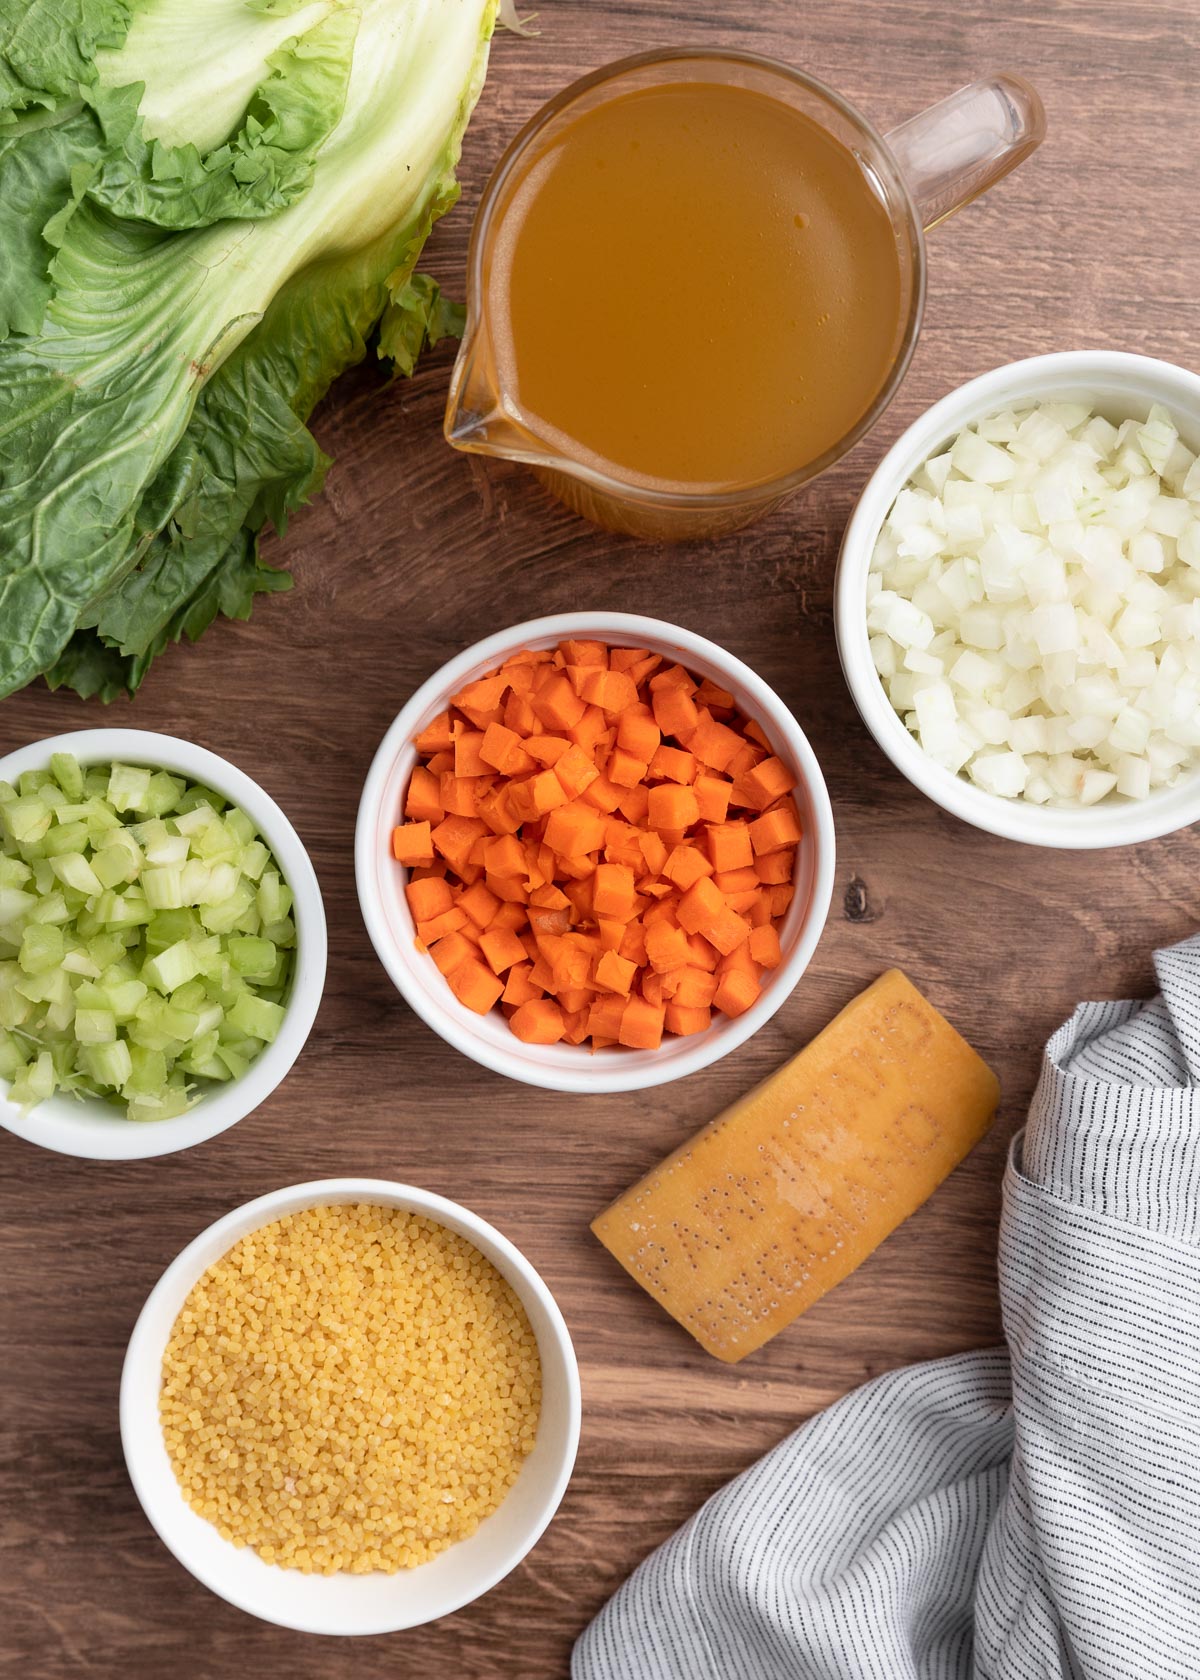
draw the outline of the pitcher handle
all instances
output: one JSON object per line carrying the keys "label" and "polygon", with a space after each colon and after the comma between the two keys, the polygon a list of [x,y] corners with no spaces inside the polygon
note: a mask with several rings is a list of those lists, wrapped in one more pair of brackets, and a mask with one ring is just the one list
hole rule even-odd
{"label": "pitcher handle", "polygon": [[1017,75],[999,75],[967,85],[892,130],[885,139],[899,166],[926,231],[932,228],[986,191],[1033,152],[1042,141],[1046,127],[1044,107],[1035,87]]}

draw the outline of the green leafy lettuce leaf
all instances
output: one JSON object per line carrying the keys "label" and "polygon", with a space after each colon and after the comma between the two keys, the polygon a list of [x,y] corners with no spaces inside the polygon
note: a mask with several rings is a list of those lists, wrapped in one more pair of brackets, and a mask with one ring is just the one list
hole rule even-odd
{"label": "green leafy lettuce leaf", "polygon": [[[400,366],[411,365],[412,344],[441,333],[449,314],[425,285],[406,290],[429,227],[457,196],[454,173],[465,125],[482,84],[495,0],[361,0],[343,116],[319,150],[310,185],[289,205],[256,221],[241,218],[175,231],[120,214],[85,193],[60,230],[43,322],[35,333],[13,333],[0,351],[0,695],[43,672],[92,693],[137,686],[151,657],[172,639],[200,632],[218,611],[243,616],[257,592],[279,586],[279,574],[259,565],[254,536],[268,520],[278,525],[319,486],[325,463],[303,423],[333,376],[363,355],[369,333],[387,309],[386,337]],[[327,6],[288,9],[289,40]],[[183,7],[183,0],[151,0],[155,16]],[[214,0],[213,13],[229,9],[232,0]]]}

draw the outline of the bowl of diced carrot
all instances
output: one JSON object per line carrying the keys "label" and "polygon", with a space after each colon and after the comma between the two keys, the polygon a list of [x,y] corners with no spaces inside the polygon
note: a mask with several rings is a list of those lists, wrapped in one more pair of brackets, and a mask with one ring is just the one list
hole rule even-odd
{"label": "bowl of diced carrot", "polygon": [[565,1092],[647,1088],[699,1070],[743,1043],[781,1007],[810,961],[827,916],[834,872],[834,821],[820,767],[792,712],[749,667],[713,643],[671,624],[634,615],[598,612],[550,616],[496,634],[452,659],[412,696],[381,742],[364,787],[356,835],[356,872],[362,913],[377,953],[404,999],[447,1042],[497,1073]]}

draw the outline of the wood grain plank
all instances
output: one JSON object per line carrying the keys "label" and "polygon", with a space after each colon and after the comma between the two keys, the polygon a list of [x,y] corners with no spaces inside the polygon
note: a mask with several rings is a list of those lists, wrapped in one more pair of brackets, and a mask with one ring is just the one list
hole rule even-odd
{"label": "wood grain plank", "polygon": [[[933,400],[974,373],[1024,354],[1094,344],[1196,362],[1194,287],[1200,248],[1192,182],[1200,69],[1192,0],[1048,0],[997,7],[984,0],[730,0],[720,9],[668,0],[546,0],[538,41],[502,38],[463,159],[464,202],[435,232],[426,266],[460,290],[471,214],[488,168],[523,121],[568,79],[621,54],[680,41],[732,45],[789,58],[839,87],[886,128],[977,74],[1012,67],[1038,83],[1049,111],[1049,140],[1030,164],[932,238],[927,325],[906,384],[872,436],[804,496],[754,529],[708,547],[648,548],[589,529],[544,496],[525,472],[453,456],[439,436],[451,352],[431,355],[412,382],[388,384],[367,364],[343,379],[317,415],[317,435],[336,461],[326,491],[272,551],[296,571],[297,589],[159,663],[134,707],[100,708],[34,689],[0,707],[0,748],[105,720],[182,733],[232,758],[282,801],[311,850],[326,896],[331,936],[329,985],[309,1047],[284,1087],[233,1132],[183,1156],[128,1165],[71,1162],[0,1135],[0,1341],[5,1363],[0,1431],[0,1667],[39,1680],[84,1676],[353,1680],[564,1680],[571,1641],[610,1591],[711,1492],[815,1410],[878,1371],[997,1339],[994,1245],[1004,1153],[1029,1101],[1043,1040],[1083,993],[1115,996],[1149,989],[1151,948],[1187,933],[1197,916],[1193,835],[1081,859],[1029,851],[969,830],[933,808],[896,774],[863,729],[837,670],[830,589],[837,542],[862,480],[892,439]],[[584,604],[649,612],[715,637],[761,672],[797,713],[825,767],[838,823],[835,907],[811,970],[779,1016],[735,1056],[655,1093],[569,1098],[508,1084],[454,1055],[396,997],[371,951],[356,908],[351,851],[357,793],[380,735],[415,686],[461,647],[503,623]],[[336,1172],[397,1176],[459,1198],[501,1226],[541,1269],[561,1302],[581,1355],[586,1416],[579,1466],[558,1519],[525,1565],[486,1598],[448,1621],[403,1636],[336,1645],[260,1625],[212,1597],[174,1564],[145,1523],[122,1468],[115,1412],[123,1347],[147,1290],[189,1237],[232,1205],[277,1185]],[[637,1290],[587,1234],[590,1215],[664,1153],[801,1045],[857,990],[894,962],[907,970],[1001,1073],[1005,1098],[996,1131],[871,1262],[744,1368],[717,1367]]]}

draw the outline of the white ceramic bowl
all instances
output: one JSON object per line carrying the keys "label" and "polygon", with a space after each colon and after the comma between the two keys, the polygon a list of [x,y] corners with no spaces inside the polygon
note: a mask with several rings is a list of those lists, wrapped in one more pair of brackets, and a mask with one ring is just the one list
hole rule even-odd
{"label": "white ceramic bowl", "polygon": [[[548,1288],[526,1258],[497,1230],[462,1206],[431,1193],[385,1180],[338,1178],[292,1186],[269,1193],[234,1210],[202,1232],[167,1269],[147,1299],[131,1337],[122,1372],[120,1410],[122,1444],[131,1480],[148,1519],[175,1558],[207,1587],[236,1606],[267,1621],[305,1632],[341,1635],[380,1634],[416,1626],[448,1614],[485,1593],[511,1571],[536,1543],[560,1504],[577,1454],[581,1408],[578,1369],[568,1329]],[[269,1565],[247,1548],[237,1549],[187,1505],[177,1483],[163,1442],[158,1412],[162,1359],[174,1322],[188,1294],[204,1272],[248,1232],[305,1207],[362,1201],[402,1209],[430,1218],[469,1240],[495,1265],[521,1299],[537,1339],[542,1368],[543,1398],[537,1440],[508,1496],[473,1535],[418,1568],[391,1574],[317,1576]]]}
{"label": "white ceramic bowl", "polygon": [[890,703],[871,659],[865,607],[866,581],[877,536],[896,495],[923,462],[940,451],[961,429],[1007,406],[1058,398],[1091,402],[1109,419],[1144,418],[1152,404],[1161,403],[1172,413],[1188,446],[1200,451],[1200,377],[1175,365],[1136,355],[1096,350],[1046,355],[1009,364],[970,381],[937,403],[903,434],[870,477],[844,535],[836,578],[836,631],[843,670],[860,713],[880,747],[911,782],[942,807],[980,829],[1029,844],[1068,849],[1090,849],[1126,845],[1172,832],[1200,819],[1200,768],[1185,774],[1174,786],[1135,802],[1114,794],[1090,808],[1058,809],[992,795],[934,762],[924,753]]}
{"label": "white ceramic bowl", "polygon": [[[449,1044],[494,1071],[539,1087],[571,1092],[613,1092],[652,1087],[697,1071],[736,1049],[782,1006],[810,961],[827,917],[834,874],[835,842],[832,812],[820,766],[792,713],[754,671],[714,643],[668,623],[631,614],[588,612],[548,616],[501,631],[459,654],[417,690],[386,733],[364,784],[356,831],[356,874],[362,915],[378,955],[405,1001]],[[416,758],[413,739],[466,683],[489,672],[519,649],[552,647],[567,638],[588,638],[655,651],[732,692],[741,711],[761,724],[776,752],[798,778],[795,794],[804,834],[796,859],[796,893],[780,931],[784,962],[765,978],[761,998],[738,1018],[716,1017],[707,1032],[684,1038],[665,1037],[659,1050],[641,1051],[615,1047],[596,1052],[580,1045],[527,1046],[515,1037],[498,1011],[482,1017],[460,1005],[429,955],[416,949],[414,924],[403,892],[408,873],[392,860],[389,841]]]}
{"label": "white ceramic bowl", "polygon": [[6,1098],[7,1085],[0,1081],[0,1126],[28,1141],[60,1153],[94,1159],[148,1158],[183,1150],[217,1135],[253,1111],[280,1083],[294,1064],[311,1030],[324,987],[327,950],[326,924],[319,885],[307,852],[284,812],[254,781],[218,755],[181,739],[142,730],[106,728],[64,734],[30,744],[0,760],[0,780],[12,781],[24,771],[47,769],[53,752],[72,753],[84,766],[113,761],[164,769],[207,786],[240,806],[254,823],[293,892],[297,939],[297,958],[286,1015],[278,1035],[240,1079],[212,1089],[185,1115],[152,1123],[131,1122],[103,1101],[57,1094],[24,1115]]}

